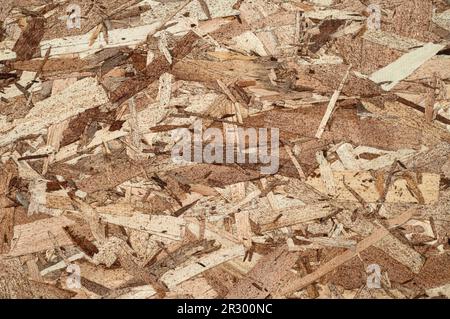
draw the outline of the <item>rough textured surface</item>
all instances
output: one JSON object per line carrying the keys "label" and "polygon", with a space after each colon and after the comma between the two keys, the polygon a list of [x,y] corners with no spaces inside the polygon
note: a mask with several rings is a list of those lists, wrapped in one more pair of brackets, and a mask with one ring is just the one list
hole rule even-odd
{"label": "rough textured surface", "polygon": [[402,299],[450,297],[450,80],[450,5],[448,0],[75,0],[71,1],[3,0],[0,6],[0,298],[90,298],[95,299],[154,298],[303,298],[395,298]]}

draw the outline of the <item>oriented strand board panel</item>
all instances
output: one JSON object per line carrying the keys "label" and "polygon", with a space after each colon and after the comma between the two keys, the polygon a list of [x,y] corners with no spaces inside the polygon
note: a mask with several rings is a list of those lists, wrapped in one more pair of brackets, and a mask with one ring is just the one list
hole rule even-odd
{"label": "oriented strand board panel", "polygon": [[[209,307],[209,298],[239,298],[271,303],[273,299],[411,299],[450,298],[450,242],[450,101],[449,0],[78,0],[74,1],[2,0],[0,7],[0,298],[125,299],[176,299],[186,313]],[[191,300],[202,299],[202,308]]]}

